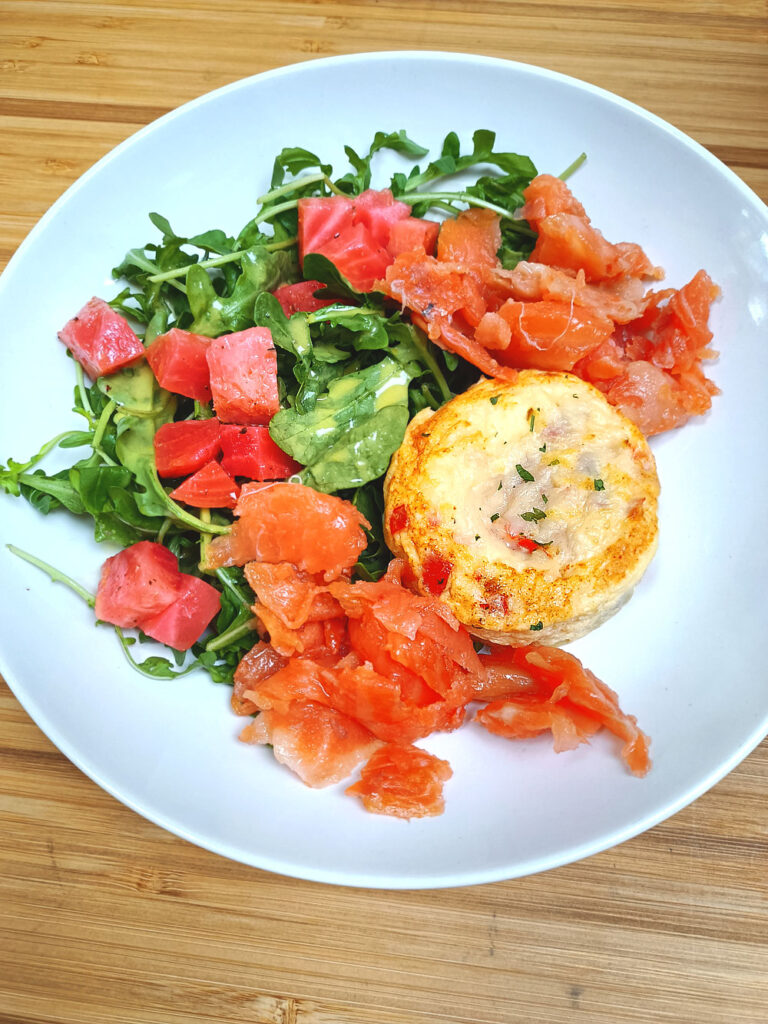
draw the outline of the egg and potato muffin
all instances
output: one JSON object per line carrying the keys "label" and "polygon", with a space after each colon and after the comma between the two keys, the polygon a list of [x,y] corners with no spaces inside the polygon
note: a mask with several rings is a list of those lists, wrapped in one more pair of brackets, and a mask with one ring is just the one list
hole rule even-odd
{"label": "egg and potato muffin", "polygon": [[584,635],[616,612],[626,602],[651,561],[658,541],[657,504],[659,485],[653,456],[642,433],[595,388],[569,373],[523,370],[514,382],[483,379],[436,411],[423,410],[410,422],[402,445],[393,457],[385,482],[385,540],[394,555],[404,559],[416,590],[440,598],[476,638],[503,644],[562,644]]}

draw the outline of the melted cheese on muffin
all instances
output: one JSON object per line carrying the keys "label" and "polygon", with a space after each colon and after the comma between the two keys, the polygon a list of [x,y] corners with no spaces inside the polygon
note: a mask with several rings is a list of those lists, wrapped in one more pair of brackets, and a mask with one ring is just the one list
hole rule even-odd
{"label": "melted cheese on muffin", "polygon": [[411,421],[402,445],[393,458],[385,483],[385,537],[392,552],[407,561],[418,590],[438,596],[476,637],[501,643],[563,643],[584,635],[615,612],[628,598],[650,562],[656,547],[658,482],[653,456],[642,433],[595,388],[570,374],[526,370],[512,384],[484,379],[434,413],[425,409]]}

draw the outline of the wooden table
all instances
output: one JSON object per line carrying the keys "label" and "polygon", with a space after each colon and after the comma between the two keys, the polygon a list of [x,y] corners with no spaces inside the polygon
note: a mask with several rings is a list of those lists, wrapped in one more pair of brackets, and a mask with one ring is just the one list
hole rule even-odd
{"label": "wooden table", "polygon": [[[664,824],[612,851],[537,877],[473,888],[393,893],[334,888],[278,877],[229,862],[159,830],[102,792],[54,748],[2,685],[0,700],[1,865],[0,1023],[204,1022],[262,1024],[405,1024],[409,1022],[669,1022],[755,1024],[768,1018],[768,741],[709,793]],[[765,0],[590,0],[586,3],[485,0],[350,0],[346,2],[211,0],[1,0],[0,10],[0,266],[60,193],[104,153],[150,120],[205,91],[262,70],[322,55],[395,48],[465,50],[543,65],[613,90],[670,121],[708,147],[764,198],[768,198],[768,23]]]}

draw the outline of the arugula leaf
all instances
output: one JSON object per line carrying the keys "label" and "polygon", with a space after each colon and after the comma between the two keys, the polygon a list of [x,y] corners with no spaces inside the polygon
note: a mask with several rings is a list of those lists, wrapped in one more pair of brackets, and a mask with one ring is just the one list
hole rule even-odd
{"label": "arugula leaf", "polygon": [[309,168],[317,167],[323,175],[328,176],[332,173],[331,165],[323,163],[317,155],[301,147],[285,147],[277,156],[274,162],[271,183],[272,188],[279,186],[284,182],[286,172],[295,175]]}
{"label": "arugula leaf", "polygon": [[196,265],[191,266],[187,273],[186,282],[190,308],[194,319],[189,329],[194,333],[214,337],[224,333],[242,330],[252,325],[255,300],[260,293],[270,291],[294,275],[294,258],[285,250],[270,252],[261,246],[243,252],[241,258],[241,272],[230,294],[221,297],[216,291],[207,271]]}
{"label": "arugula leaf", "polygon": [[370,187],[372,175],[371,164],[374,155],[385,148],[414,159],[419,159],[427,154],[428,150],[409,138],[403,129],[396,132],[385,133],[380,131],[376,132],[365,157],[358,155],[351,147],[345,146],[345,152],[354,170],[335,181],[337,187],[348,194],[357,195]]}

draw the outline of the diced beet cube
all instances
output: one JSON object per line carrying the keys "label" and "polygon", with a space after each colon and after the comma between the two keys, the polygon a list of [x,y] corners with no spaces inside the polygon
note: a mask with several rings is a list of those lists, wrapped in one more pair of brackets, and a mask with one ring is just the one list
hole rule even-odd
{"label": "diced beet cube", "polygon": [[211,461],[185,480],[171,492],[170,497],[174,500],[196,508],[235,508],[240,490],[234,479],[227,473],[217,461]]}
{"label": "diced beet cube", "polygon": [[176,599],[179,589],[182,575],[179,571],[176,556],[161,544],[141,540],[106,560],[103,567],[96,597],[95,612],[97,618],[121,627],[129,628],[141,625],[144,619],[160,612]]}
{"label": "diced beet cube", "polygon": [[92,379],[113,373],[140,358],[146,352],[143,345],[125,318],[115,311],[102,299],[94,297],[57,333],[60,339]]}
{"label": "diced beet cube", "polygon": [[207,353],[214,408],[220,421],[247,425],[267,423],[279,408],[276,353],[270,332],[267,328],[256,327],[222,336],[211,341]]}
{"label": "diced beet cube", "polygon": [[215,417],[204,420],[188,420],[164,424],[157,431],[154,438],[155,461],[158,475],[162,477],[181,477],[194,473],[216,457],[220,450],[221,425]]}
{"label": "diced beet cube", "polygon": [[284,480],[303,468],[278,446],[271,438],[268,427],[263,425],[244,427],[230,424],[222,426],[221,438],[222,458],[222,467],[233,476],[246,477],[253,481]]}
{"label": "diced beet cube", "polygon": [[177,650],[188,650],[199,638],[220,608],[220,596],[215,588],[200,578],[182,573],[181,587],[177,597],[168,607],[142,624],[143,632],[154,639]]}
{"label": "diced beet cube", "polygon": [[210,373],[207,358],[207,351],[210,344],[209,338],[176,328],[155,338],[146,351],[146,358],[160,386],[171,392],[205,403],[211,401]]}

